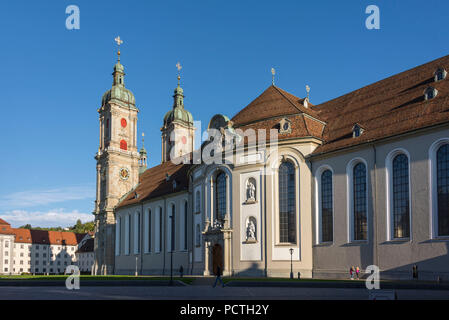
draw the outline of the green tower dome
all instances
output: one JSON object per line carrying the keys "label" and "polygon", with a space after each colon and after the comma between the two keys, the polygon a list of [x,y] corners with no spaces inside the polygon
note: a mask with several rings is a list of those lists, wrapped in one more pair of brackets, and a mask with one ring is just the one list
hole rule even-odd
{"label": "green tower dome", "polygon": [[164,117],[164,126],[169,126],[173,122],[181,122],[187,125],[193,126],[193,117],[191,113],[184,108],[183,99],[184,99],[183,90],[178,83],[177,87],[174,91],[174,102],[173,109],[167,112]]}
{"label": "green tower dome", "polygon": [[105,92],[102,98],[102,106],[106,105],[109,101],[114,100],[118,100],[118,101],[127,105],[131,108],[135,108],[135,98],[133,93],[129,90],[125,88],[124,82],[124,78],[125,74],[124,71],[124,67],[119,61],[114,65],[113,79],[113,83],[112,88]]}

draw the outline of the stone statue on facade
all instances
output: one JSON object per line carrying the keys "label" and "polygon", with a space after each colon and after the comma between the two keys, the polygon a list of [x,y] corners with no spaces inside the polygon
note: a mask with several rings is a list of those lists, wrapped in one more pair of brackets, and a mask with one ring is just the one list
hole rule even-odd
{"label": "stone statue on facade", "polygon": [[250,219],[248,223],[247,230],[247,242],[255,242],[256,240],[255,231],[256,233],[256,228],[254,223],[252,219]]}
{"label": "stone statue on facade", "polygon": [[252,181],[248,181],[247,184],[247,198],[246,202],[255,202],[256,198],[255,197],[255,193],[256,189],[254,183]]}

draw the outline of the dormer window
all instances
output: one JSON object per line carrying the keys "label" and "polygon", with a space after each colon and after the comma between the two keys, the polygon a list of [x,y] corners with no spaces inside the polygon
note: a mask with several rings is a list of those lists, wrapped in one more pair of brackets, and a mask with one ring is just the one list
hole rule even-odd
{"label": "dormer window", "polygon": [[446,70],[442,68],[440,68],[435,72],[434,76],[435,82],[443,80],[446,78],[447,74]]}
{"label": "dormer window", "polygon": [[430,100],[436,97],[439,91],[432,87],[430,87],[426,89],[424,95],[425,100]]}
{"label": "dormer window", "polygon": [[353,138],[355,138],[361,136],[364,130],[359,124],[355,124],[353,127],[352,131],[353,133]]}
{"label": "dormer window", "polygon": [[286,134],[291,133],[292,129],[291,122],[289,119],[285,118],[283,118],[279,123],[279,133],[282,134]]}

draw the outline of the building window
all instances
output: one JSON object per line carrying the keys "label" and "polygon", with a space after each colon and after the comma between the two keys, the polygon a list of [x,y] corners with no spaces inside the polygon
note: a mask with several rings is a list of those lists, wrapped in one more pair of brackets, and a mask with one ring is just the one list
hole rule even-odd
{"label": "building window", "polygon": [[226,176],[224,172],[222,172],[217,176],[216,181],[216,210],[217,218],[219,219],[223,219],[226,213],[226,187],[227,189],[226,182]]}
{"label": "building window", "polygon": [[187,245],[188,227],[188,223],[187,225],[188,217],[188,205],[187,200],[184,204],[184,238],[183,249],[186,250],[187,250]]}
{"label": "building window", "polygon": [[196,247],[200,247],[201,245],[201,235],[200,224],[197,224],[196,227],[196,239],[195,243]]}
{"label": "building window", "polygon": [[162,249],[161,245],[162,247],[163,227],[163,219],[162,208],[159,207],[159,232],[158,247],[158,251],[159,253]]}
{"label": "building window", "polygon": [[393,211],[393,238],[406,238],[410,237],[410,218],[409,213],[410,209],[409,205],[409,166],[408,157],[404,154],[399,154],[393,159],[392,170],[393,168],[392,177],[392,189]]}
{"label": "building window", "polygon": [[152,211],[150,210],[148,210],[148,230],[147,247],[147,252],[151,252],[152,242]]}
{"label": "building window", "polygon": [[170,226],[171,224],[170,231],[170,250],[173,252],[175,249],[175,227],[176,227],[175,223],[176,215],[175,217],[176,209],[174,204],[172,204],[171,207]]}
{"label": "building window", "polygon": [[279,168],[279,239],[279,243],[296,243],[296,213],[295,215],[296,208],[295,185],[295,168],[291,162],[283,162]]}
{"label": "building window", "polygon": [[[120,216],[117,220],[116,229],[116,240],[115,253],[116,255],[120,255],[121,237],[121,231],[122,219]],[[53,254],[50,255],[53,256]]]}
{"label": "building window", "polygon": [[140,253],[140,238],[141,240],[140,231],[141,233],[140,226],[140,212],[136,212],[134,219],[134,253],[136,254]]}
{"label": "building window", "polygon": [[331,170],[325,170],[321,176],[321,232],[322,242],[333,242],[333,191],[332,174]]}
{"label": "building window", "polygon": [[440,81],[445,79],[447,75],[447,73],[445,69],[439,68],[441,69],[438,69],[435,73],[434,78],[435,76],[435,82]]}
{"label": "building window", "polygon": [[425,100],[430,100],[436,97],[439,91],[432,87],[430,87],[426,89],[424,95]]}
{"label": "building window", "polygon": [[195,212],[198,213],[199,213],[201,209],[200,206],[200,191],[198,190],[196,191],[195,202]]}
{"label": "building window", "polygon": [[354,226],[354,240],[367,240],[367,193],[366,172],[366,168],[365,164],[361,162],[354,166],[353,173],[353,204]]}
{"label": "building window", "polygon": [[449,144],[444,144],[438,149],[437,154],[437,206],[438,236],[449,236]]}

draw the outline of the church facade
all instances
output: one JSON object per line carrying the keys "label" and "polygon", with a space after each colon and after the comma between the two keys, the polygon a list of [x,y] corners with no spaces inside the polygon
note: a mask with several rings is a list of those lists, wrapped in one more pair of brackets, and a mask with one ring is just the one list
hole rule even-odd
{"label": "church facade", "polygon": [[146,150],[137,151],[137,109],[133,94],[124,87],[124,69],[120,62],[115,66],[113,87],[104,95],[100,110],[100,146],[97,156],[97,185],[95,255],[97,260],[94,269],[96,274],[169,274],[172,269],[176,275],[182,267],[184,274],[213,275],[219,266],[225,276],[289,276],[291,272],[302,277],[335,278],[348,277],[350,266],[358,266],[363,270],[371,265],[379,266],[382,278],[411,278],[413,266],[417,266],[421,279],[449,278],[449,87],[447,76],[449,60],[447,56],[399,74],[319,105],[313,105],[308,98],[298,98],[273,84],[232,118],[217,113],[210,121],[208,128],[209,139],[194,147],[193,115],[185,109],[183,91],[179,83],[174,92],[174,104],[162,120],[161,137],[162,160],[160,165],[146,169]]}

